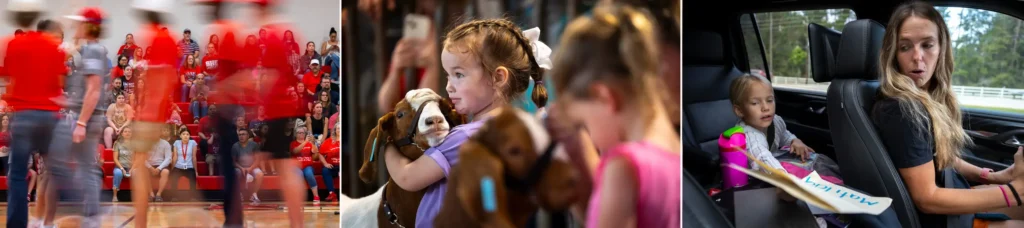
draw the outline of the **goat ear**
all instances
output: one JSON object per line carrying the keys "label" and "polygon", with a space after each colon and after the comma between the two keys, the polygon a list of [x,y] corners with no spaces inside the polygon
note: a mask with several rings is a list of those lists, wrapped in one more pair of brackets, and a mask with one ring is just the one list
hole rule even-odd
{"label": "goat ear", "polygon": [[377,160],[383,158],[384,150],[386,147],[388,134],[387,129],[391,129],[390,127],[393,121],[393,113],[389,113],[378,120],[378,124],[371,132],[364,147],[363,154],[363,163],[359,171],[359,178],[365,183],[371,183],[377,176]]}
{"label": "goat ear", "polygon": [[[466,141],[460,148],[460,166],[457,167],[458,171],[453,172],[452,184],[460,205],[468,214],[470,219],[481,223],[485,227],[514,227],[508,215],[506,197],[507,193],[504,183],[503,165],[501,160],[479,142],[471,139]],[[481,184],[485,178],[489,178],[493,187],[483,188]],[[494,210],[488,211],[485,207],[485,203],[491,204]],[[493,190],[493,193],[483,193],[489,190]]]}

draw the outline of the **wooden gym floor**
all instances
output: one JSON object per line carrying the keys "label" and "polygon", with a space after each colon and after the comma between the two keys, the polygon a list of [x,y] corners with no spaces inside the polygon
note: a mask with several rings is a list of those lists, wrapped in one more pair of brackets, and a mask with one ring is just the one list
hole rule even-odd
{"label": "wooden gym floor", "polygon": [[[149,213],[149,227],[221,227],[224,220],[223,210],[215,206],[220,202],[151,202]],[[284,202],[269,202],[265,201],[257,206],[246,205],[245,218],[246,227],[288,227],[287,209],[282,208]],[[340,215],[335,214],[339,209],[337,202],[328,203],[323,201],[320,206],[313,206],[312,202],[307,202],[304,211],[305,227],[318,228],[339,227]],[[102,227],[134,227],[135,210],[130,202],[120,202],[116,203],[104,202],[100,204],[103,212],[103,222]],[[80,217],[75,206],[62,204],[56,215],[55,224],[59,227],[78,227]],[[0,203],[0,227],[5,227],[7,219],[6,203]],[[34,214],[35,203],[30,201],[30,215]]]}

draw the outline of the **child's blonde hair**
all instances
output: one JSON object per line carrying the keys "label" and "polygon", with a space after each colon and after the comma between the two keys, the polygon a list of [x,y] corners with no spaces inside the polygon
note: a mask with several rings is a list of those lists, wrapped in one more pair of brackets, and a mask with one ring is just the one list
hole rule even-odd
{"label": "child's blonde hair", "polygon": [[[660,84],[658,64],[660,60],[654,22],[647,14],[632,7],[618,4],[611,4],[594,9],[592,17],[582,17],[571,22],[566,28],[560,42],[562,46],[553,60],[554,68],[552,74],[555,90],[564,96],[571,96],[577,98],[587,98],[592,95],[589,85],[596,82],[603,82],[622,93],[629,104],[639,107],[650,107],[661,108],[661,99],[667,99],[665,88]],[[655,111],[648,109],[638,109],[644,118],[650,120]]]}
{"label": "child's blonde hair", "polygon": [[766,78],[749,74],[745,74],[732,80],[729,91],[730,97],[729,95],[730,102],[734,105],[740,105],[745,102],[746,98],[747,98],[751,87],[757,83],[762,83],[767,86],[771,87],[771,83]]}
{"label": "child's blonde hair", "polygon": [[489,75],[499,67],[504,67],[508,69],[509,75],[508,86],[499,89],[499,95],[507,101],[511,100],[526,91],[531,79],[537,83],[531,96],[534,103],[539,107],[545,107],[547,100],[547,90],[542,86],[543,76],[540,68],[533,55],[530,41],[526,38],[519,27],[506,19],[487,19],[485,20],[475,20],[458,26],[448,32],[443,43],[444,50],[451,52],[472,53],[481,63],[483,68]]}

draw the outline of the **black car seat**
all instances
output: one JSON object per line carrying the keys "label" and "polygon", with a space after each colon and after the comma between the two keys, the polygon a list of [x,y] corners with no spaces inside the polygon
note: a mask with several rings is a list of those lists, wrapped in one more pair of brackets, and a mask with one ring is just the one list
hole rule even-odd
{"label": "black car seat", "polygon": [[688,171],[684,171],[683,194],[683,227],[714,227],[729,228],[733,227],[732,223],[720,212],[717,206],[699,185],[696,180],[692,177]]}
{"label": "black car seat", "polygon": [[832,73],[834,69],[836,54],[838,52],[841,34],[840,32],[824,26],[814,23],[808,24],[809,48],[809,52],[811,63],[812,77],[815,82],[826,82],[832,79]]}
{"label": "black car seat", "polygon": [[702,186],[706,188],[718,184],[721,169],[718,164],[719,158],[717,143],[717,139],[722,132],[735,125],[738,119],[734,113],[729,98],[729,87],[732,80],[742,75],[727,55],[728,52],[721,34],[715,32],[699,30],[684,31],[683,98],[683,116],[684,168],[690,171]]}
{"label": "black car seat", "polygon": [[832,75],[833,80],[829,86],[827,94],[827,108],[831,132],[842,177],[846,185],[875,196],[889,197],[893,199],[892,206],[903,228],[920,228],[916,210],[912,200],[897,170],[893,165],[883,144],[874,127],[870,114],[878,92],[879,82],[878,61],[885,30],[884,26],[872,20],[863,19],[848,23],[843,30]]}

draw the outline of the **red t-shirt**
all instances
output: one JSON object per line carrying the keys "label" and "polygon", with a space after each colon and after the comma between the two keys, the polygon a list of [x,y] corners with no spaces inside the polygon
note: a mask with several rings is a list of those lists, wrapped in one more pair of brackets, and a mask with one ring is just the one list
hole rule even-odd
{"label": "red t-shirt", "polygon": [[324,74],[323,70],[318,72],[320,73],[316,74],[315,74],[311,71],[306,73],[303,76],[302,81],[309,93],[315,93],[316,89],[319,85]]}
{"label": "red t-shirt", "polygon": [[214,127],[212,121],[212,119],[208,116],[203,116],[202,118],[201,116],[198,126],[198,131],[202,132],[208,139],[214,132]]}
{"label": "red t-shirt", "polygon": [[152,24],[145,28],[145,30],[140,34],[144,41],[149,42],[150,52],[146,57],[147,64],[146,73],[146,87],[143,91],[139,91],[139,102],[140,106],[136,118],[141,121],[162,123],[169,119],[171,114],[167,108],[171,103],[170,96],[178,84],[179,79],[174,67],[177,62],[177,44],[174,42],[175,38],[167,31],[161,30],[162,25]]}
{"label": "red t-shirt", "polygon": [[319,149],[320,154],[321,154],[326,158],[327,162],[333,165],[337,166],[340,161],[339,152],[340,154],[340,144],[337,140],[332,138],[328,138],[327,140],[324,140]]}
{"label": "red t-shirt", "polygon": [[65,64],[65,55],[54,40],[38,32],[31,31],[19,36],[8,38],[6,54],[3,64],[10,83],[7,87],[7,91],[4,98],[15,111],[28,110],[58,111],[61,107],[50,98],[62,97],[61,79],[68,73]]}
{"label": "red t-shirt", "polygon": [[[266,42],[266,54],[263,58],[264,69],[278,72],[276,80],[267,80],[274,82],[264,84],[261,90],[267,92],[263,94],[263,101],[266,108],[266,116],[272,119],[298,117],[304,114],[295,104],[291,97],[286,96],[288,89],[299,82],[297,77],[291,76],[294,71],[293,67],[290,63],[287,54],[290,50],[281,37],[284,31],[289,30],[285,24],[271,24],[263,27],[268,31]],[[300,40],[298,34],[295,34],[296,40]],[[260,56],[250,56],[257,59]]]}
{"label": "red t-shirt", "polygon": [[202,58],[200,65],[200,71],[212,76],[218,75],[219,70],[218,65],[218,61],[219,55],[215,54],[208,54]]}
{"label": "red t-shirt", "polygon": [[[311,142],[305,144],[298,155],[294,155],[294,158],[301,162],[301,168],[309,167],[313,164],[312,157],[313,156],[312,151],[314,144]],[[294,149],[298,147],[301,143],[297,141],[292,141],[290,148],[294,150]]]}
{"label": "red t-shirt", "polygon": [[134,44],[123,44],[125,45],[121,45],[118,50],[117,55],[123,55],[127,54],[129,56],[134,56],[134,52],[137,47],[138,49],[138,46]]}
{"label": "red t-shirt", "polygon": [[185,80],[190,81],[194,81],[196,78],[198,74],[202,72],[200,68],[189,68],[186,66],[182,66],[178,71],[179,73]]}
{"label": "red t-shirt", "polygon": [[111,71],[111,80],[112,80],[116,78],[123,77],[125,73],[124,70],[119,67],[115,66]]}

